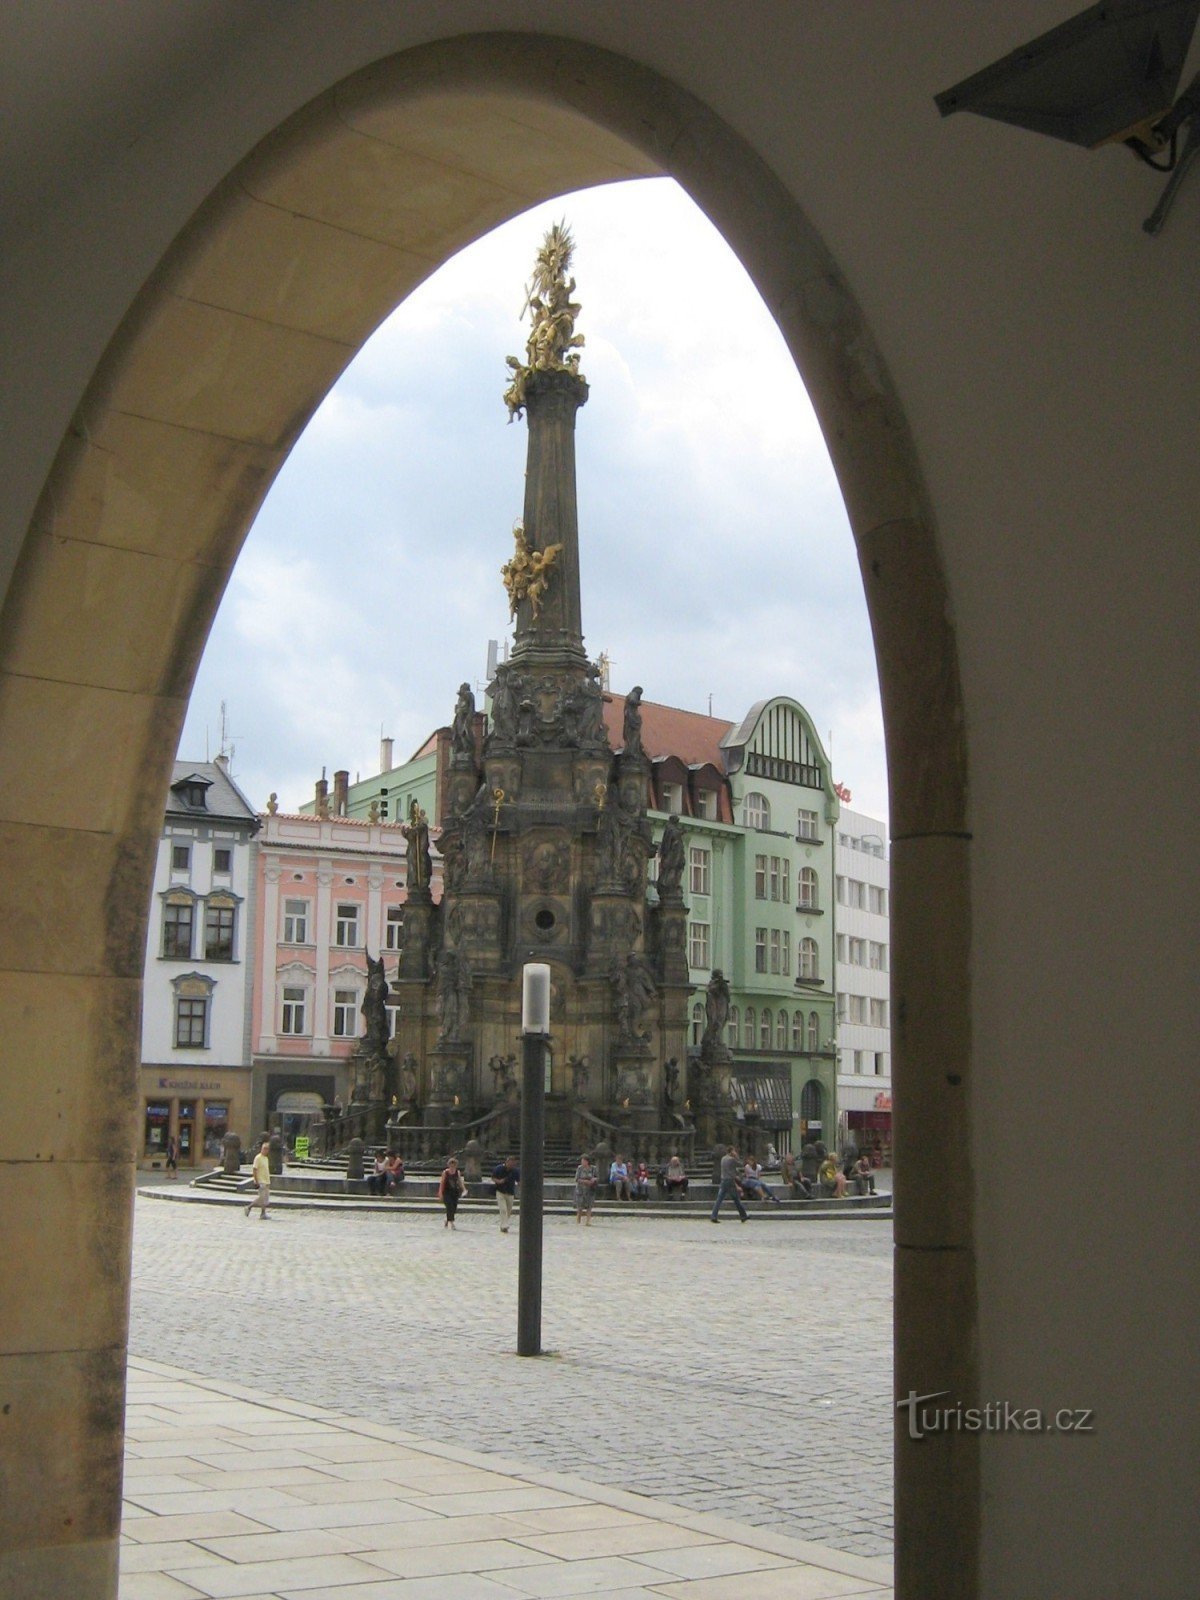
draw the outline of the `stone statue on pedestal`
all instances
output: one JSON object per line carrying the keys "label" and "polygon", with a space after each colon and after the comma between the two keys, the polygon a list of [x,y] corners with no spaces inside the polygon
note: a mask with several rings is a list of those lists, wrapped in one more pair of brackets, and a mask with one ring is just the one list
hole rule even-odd
{"label": "stone statue on pedestal", "polygon": [[672,898],[680,894],[685,862],[685,849],[682,829],[677,817],[673,815],[668,817],[658,848],[658,871],[657,882],[660,898]]}
{"label": "stone statue on pedestal", "polygon": [[451,734],[452,759],[458,763],[473,764],[475,757],[474,728],[476,709],[474,695],[469,684],[465,682],[460,685],[452,723]]}

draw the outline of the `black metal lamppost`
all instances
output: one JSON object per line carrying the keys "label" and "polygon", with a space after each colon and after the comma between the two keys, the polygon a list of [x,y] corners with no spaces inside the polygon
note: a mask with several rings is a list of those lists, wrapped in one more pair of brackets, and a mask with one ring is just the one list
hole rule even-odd
{"label": "black metal lamppost", "polygon": [[550,967],[543,963],[528,963],[523,968],[522,997],[523,1062],[520,1131],[520,1175],[518,1317],[517,1353],[521,1356],[541,1355],[542,1250],[544,1197],[545,1055],[549,1031]]}

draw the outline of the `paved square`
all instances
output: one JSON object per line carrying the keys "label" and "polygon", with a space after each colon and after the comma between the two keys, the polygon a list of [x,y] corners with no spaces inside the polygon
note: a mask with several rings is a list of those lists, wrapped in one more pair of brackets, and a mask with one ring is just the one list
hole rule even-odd
{"label": "paved square", "polygon": [[[714,1228],[704,1220],[600,1216],[589,1230],[559,1216],[546,1218],[542,1360],[516,1358],[517,1235],[500,1236],[492,1212],[461,1212],[454,1234],[429,1214],[273,1208],[268,1222],[247,1221],[240,1205],[166,1203],[142,1191],[136,1203],[131,1354],[485,1454],[496,1471],[556,1471],[862,1556],[891,1555],[891,1227],[883,1220],[752,1222]],[[157,1434],[153,1406],[141,1410],[134,1425],[149,1477],[126,1490],[147,1511],[174,1506],[179,1519],[158,1538],[227,1538],[245,1532],[234,1509],[282,1533],[351,1528],[369,1498],[374,1522],[400,1525],[423,1516],[471,1518],[473,1527],[517,1511],[548,1533],[571,1530],[563,1495],[528,1483],[484,1486],[477,1468],[381,1446],[377,1462],[294,1417],[253,1438],[265,1471],[177,1495],[167,1422]],[[222,1425],[243,1427],[255,1408],[208,1394],[189,1409],[190,1453],[215,1469],[228,1467]],[[723,1583],[719,1574],[691,1568],[683,1550],[666,1569],[687,1582]],[[618,1539],[603,1543],[605,1568],[635,1558]],[[305,1483],[315,1460],[335,1482]],[[317,1561],[345,1561],[336,1540]],[[336,1480],[351,1486],[340,1512]]]}

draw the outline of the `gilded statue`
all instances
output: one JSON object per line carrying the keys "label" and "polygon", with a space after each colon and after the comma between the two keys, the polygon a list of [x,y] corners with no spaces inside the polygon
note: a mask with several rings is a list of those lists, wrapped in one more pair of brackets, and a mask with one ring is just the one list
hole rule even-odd
{"label": "gilded statue", "polygon": [[527,341],[525,363],[512,356],[506,358],[510,373],[510,382],[504,396],[511,420],[520,415],[525,406],[527,384],[535,373],[559,371],[579,375],[580,350],[585,342],[584,336],[575,332],[575,321],[582,307],[571,298],[576,288],[576,280],[567,276],[574,248],[574,241],[565,223],[557,223],[547,232],[537,256],[531,283],[527,287],[522,317],[527,309],[532,313],[532,326]]}
{"label": "gilded statue", "polygon": [[542,599],[548,587],[551,572],[563,547],[562,543],[554,543],[539,551],[530,545],[523,525],[519,520],[513,528],[515,549],[512,557],[500,570],[510,603],[510,614],[515,617],[521,600],[529,599],[533,620],[538,617]]}

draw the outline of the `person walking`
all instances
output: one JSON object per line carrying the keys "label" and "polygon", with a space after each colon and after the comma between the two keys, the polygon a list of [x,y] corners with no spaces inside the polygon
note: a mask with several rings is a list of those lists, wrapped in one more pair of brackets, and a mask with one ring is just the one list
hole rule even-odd
{"label": "person walking", "polygon": [[574,1201],[577,1224],[591,1225],[597,1179],[596,1169],[592,1167],[588,1155],[582,1154],[575,1175],[575,1190]]}
{"label": "person walking", "polygon": [[166,1171],[169,1179],[177,1179],[177,1143],[174,1136],[170,1136],[167,1141],[166,1154]]}
{"label": "person walking", "polygon": [[721,1156],[719,1185],[710,1220],[714,1224],[719,1223],[719,1211],[726,1198],[732,1198],[739,1215],[741,1222],[745,1223],[749,1218],[740,1198],[738,1180],[738,1153],[735,1147],[730,1144],[725,1155]]}
{"label": "person walking", "polygon": [[260,1220],[266,1220],[270,1194],[270,1181],[269,1140],[263,1140],[259,1152],[255,1157],[252,1166],[253,1181],[256,1187],[256,1196],[246,1207],[246,1217],[250,1216],[252,1209],[256,1204],[260,1209]]}
{"label": "person walking", "polygon": [[493,1181],[495,1186],[499,1217],[500,1231],[505,1234],[509,1231],[520,1174],[515,1156],[510,1155],[493,1170]]}
{"label": "person walking", "polygon": [[447,1216],[443,1227],[456,1231],[455,1217],[458,1205],[466,1190],[466,1182],[458,1167],[457,1158],[450,1155],[440,1179],[437,1193],[443,1204]]}

